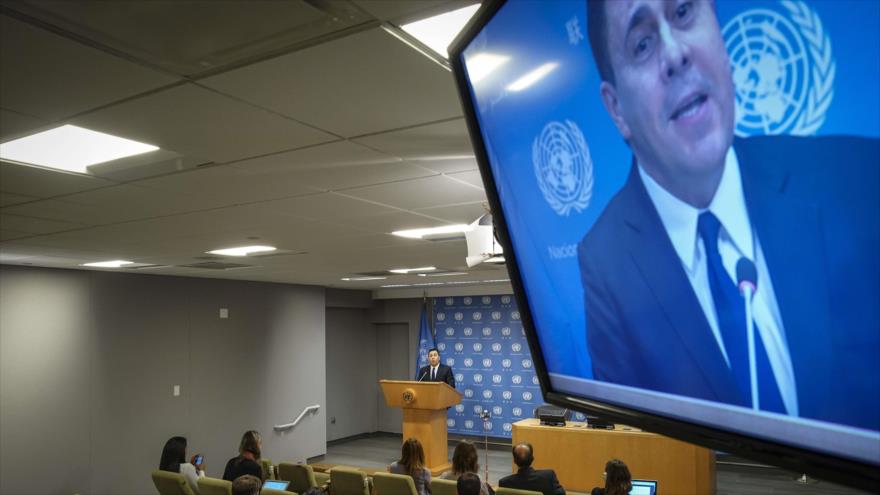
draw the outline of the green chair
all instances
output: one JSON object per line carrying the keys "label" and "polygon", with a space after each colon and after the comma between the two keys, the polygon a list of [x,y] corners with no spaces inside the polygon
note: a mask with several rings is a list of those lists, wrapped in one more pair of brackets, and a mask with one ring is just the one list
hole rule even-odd
{"label": "green chair", "polygon": [[200,477],[198,480],[198,484],[200,495],[232,495],[232,482],[230,481],[208,477]]}
{"label": "green chair", "polygon": [[262,476],[263,480],[273,480],[277,479],[273,465],[271,459],[262,458],[261,460]]}
{"label": "green chair", "polygon": [[525,490],[499,487],[495,491],[496,495],[542,495],[542,493],[537,491]]}
{"label": "green chair", "polygon": [[452,480],[436,478],[432,478],[430,488],[431,486],[431,495],[457,495],[457,482]]}
{"label": "green chair", "polygon": [[300,464],[285,462],[281,462],[277,467],[277,472],[276,477],[278,479],[291,482],[287,490],[303,494],[310,488],[318,486],[322,484],[317,481],[317,477],[311,466],[304,464]]}
{"label": "green chair", "polygon": [[265,488],[261,490],[260,495],[298,495],[292,492],[279,490],[269,488]]}
{"label": "green chair", "polygon": [[418,493],[413,478],[408,475],[385,473],[378,472],[373,475],[373,484],[377,495],[418,495]]}
{"label": "green chair", "polygon": [[154,470],[151,474],[154,484],[160,495],[195,495],[182,474],[168,471],[158,470]]}
{"label": "green chair", "polygon": [[364,472],[354,469],[341,467],[335,467],[330,470],[330,481],[331,493],[334,495],[371,495],[371,488],[369,480],[367,476]]}

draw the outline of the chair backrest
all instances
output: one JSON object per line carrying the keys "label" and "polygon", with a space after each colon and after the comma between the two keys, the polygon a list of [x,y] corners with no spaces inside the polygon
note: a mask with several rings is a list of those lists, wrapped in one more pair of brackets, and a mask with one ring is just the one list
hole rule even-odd
{"label": "chair backrest", "polygon": [[457,481],[438,478],[432,478],[431,483],[431,495],[457,495]]}
{"label": "chair backrest", "polygon": [[271,459],[263,458],[261,460],[262,476],[263,480],[273,480],[277,479],[273,465]]}
{"label": "chair backrest", "polygon": [[418,495],[418,493],[413,478],[408,475],[376,472],[373,476],[373,482],[377,495]]}
{"label": "chair backrest", "polygon": [[495,489],[495,494],[498,495],[542,495],[542,492],[536,491],[517,489],[500,487]]}
{"label": "chair backrest", "polygon": [[277,473],[276,475],[278,479],[291,482],[287,490],[303,494],[310,488],[317,486],[315,476],[312,467],[308,465],[285,462],[281,462],[277,467]]}
{"label": "chair backrest", "polygon": [[331,490],[334,495],[371,495],[369,481],[366,474],[359,470],[339,467],[334,467],[330,472],[330,482]]}
{"label": "chair backrest", "polygon": [[156,488],[160,495],[195,495],[182,474],[168,471],[158,470],[154,470],[151,474],[152,479]]}
{"label": "chair backrest", "polygon": [[200,477],[198,480],[198,484],[200,495],[232,495],[232,482],[226,480],[207,477]]}

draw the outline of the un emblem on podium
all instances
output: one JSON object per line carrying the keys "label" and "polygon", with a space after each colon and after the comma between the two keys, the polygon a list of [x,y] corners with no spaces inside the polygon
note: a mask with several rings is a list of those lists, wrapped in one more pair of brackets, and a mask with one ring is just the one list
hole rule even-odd
{"label": "un emblem on podium", "polygon": [[408,404],[412,404],[415,400],[415,393],[413,389],[408,388],[403,391],[402,396],[404,403]]}
{"label": "un emblem on podium", "polygon": [[778,134],[813,135],[822,125],[833,97],[833,85],[836,69],[829,38],[825,32],[820,17],[802,1],[782,0],[781,11],[765,8],[750,9],[739,14],[724,26],[723,31],[726,47],[731,59],[736,96],[736,135]]}

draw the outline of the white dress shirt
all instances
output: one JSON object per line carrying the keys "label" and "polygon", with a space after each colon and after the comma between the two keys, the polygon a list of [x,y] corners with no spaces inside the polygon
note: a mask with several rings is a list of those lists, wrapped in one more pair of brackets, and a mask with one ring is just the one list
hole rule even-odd
{"label": "white dress shirt", "polygon": [[665,190],[639,165],[639,174],[656,209],[706,317],[717,343],[729,367],[730,364],[718,324],[709,282],[705,248],[698,232],[698,216],[705,211],[711,211],[721,223],[718,246],[723,265],[730,278],[736,284],[736,263],[742,256],[754,261],[757,271],[757,289],[753,301],[753,317],[768,356],[787,414],[798,416],[798,407],[795,378],[781,318],[773,289],[772,282],[757,235],[752,229],[747,211],[737,157],[732,146],[726,156],[723,174],[714,198],[706,209],[698,209],[680,200]]}

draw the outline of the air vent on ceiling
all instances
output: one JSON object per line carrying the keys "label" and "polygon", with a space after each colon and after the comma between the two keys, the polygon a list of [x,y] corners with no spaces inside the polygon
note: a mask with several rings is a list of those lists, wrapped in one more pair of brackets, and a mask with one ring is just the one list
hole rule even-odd
{"label": "air vent on ceiling", "polygon": [[222,262],[202,262],[198,263],[183,265],[179,265],[182,267],[215,270],[224,270],[242,268],[252,267],[254,265],[249,265],[236,263]]}

